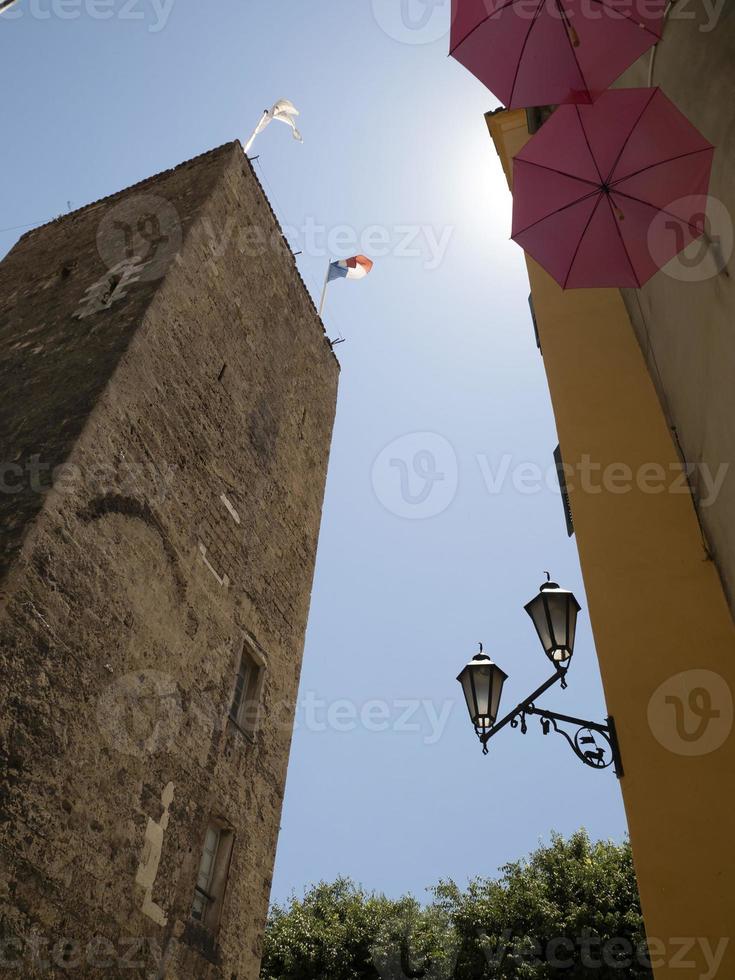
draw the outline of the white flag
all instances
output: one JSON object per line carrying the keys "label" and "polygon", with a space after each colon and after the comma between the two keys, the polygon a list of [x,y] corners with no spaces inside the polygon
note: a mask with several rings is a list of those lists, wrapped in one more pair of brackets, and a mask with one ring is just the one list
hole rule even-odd
{"label": "white flag", "polygon": [[270,123],[273,119],[283,122],[291,127],[293,138],[300,142],[304,142],[296,124],[295,119],[299,114],[293,103],[286,99],[282,99],[275,103],[271,109],[265,111],[255,130],[245,146],[246,154],[252,146],[255,139]]}

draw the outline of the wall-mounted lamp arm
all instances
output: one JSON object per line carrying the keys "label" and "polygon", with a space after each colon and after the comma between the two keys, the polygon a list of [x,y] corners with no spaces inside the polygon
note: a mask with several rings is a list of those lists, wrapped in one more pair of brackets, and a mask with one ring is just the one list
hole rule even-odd
{"label": "wall-mounted lamp arm", "polygon": [[530,713],[528,709],[533,707],[533,702],[557,682],[562,681],[562,686],[566,686],[565,677],[566,671],[562,669],[557,669],[554,674],[527,698],[508,713],[487,732],[479,736],[483,746],[496,734],[515,718],[524,712]]}
{"label": "wall-mounted lamp arm", "polygon": [[[565,686],[565,670],[560,670],[485,733],[479,735],[484,754],[488,753],[487,744],[492,737],[509,724],[514,728],[520,727],[523,734],[527,733],[526,715],[535,715],[539,717],[544,735],[548,734],[551,730],[563,736],[575,754],[583,764],[595,769],[605,769],[612,765],[617,778],[621,778],[624,773],[614,720],[609,716],[603,724],[536,707],[534,701],[559,680]],[[576,731],[573,736],[558,725],[576,726]],[[605,746],[597,743],[595,736],[603,740],[609,751],[605,752]]]}

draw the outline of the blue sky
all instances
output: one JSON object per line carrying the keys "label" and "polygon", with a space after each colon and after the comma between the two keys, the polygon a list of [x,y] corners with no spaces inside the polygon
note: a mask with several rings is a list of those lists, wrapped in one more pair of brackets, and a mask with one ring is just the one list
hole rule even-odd
{"label": "blue sky", "polygon": [[[497,103],[481,84],[447,56],[450,0],[312,0],[221,0],[209,5],[180,0],[22,0],[0,19],[2,178],[0,195],[0,255],[7,251],[27,226],[104,196],[235,137],[246,139],[265,107],[284,97],[299,106],[303,146],[276,122],[256,142],[259,174],[295,251],[308,288],[318,297],[327,261],[369,246],[376,264],[368,280],[332,284],[325,316],[328,333],[347,338],[337,349],[342,366],[341,388],[300,696],[273,891],[278,901],[313,881],[343,874],[390,894],[422,891],[440,878],[492,874],[503,862],[523,855],[554,829],[568,833],[584,824],[593,836],[623,837],[625,822],[618,785],[612,774],[582,768],[559,737],[544,738],[533,721],[527,737],[507,729],[483,759],[453,679],[481,641],[508,673],[506,709],[543,681],[549,670],[522,605],[535,594],[547,568],[586,605],[574,539],[568,539],[550,465],[557,441],[541,357],[536,348],[527,304],[528,284],[520,250],[509,240],[511,200],[482,115]],[[568,691],[548,694],[548,705],[594,718],[606,714],[585,607]]]}

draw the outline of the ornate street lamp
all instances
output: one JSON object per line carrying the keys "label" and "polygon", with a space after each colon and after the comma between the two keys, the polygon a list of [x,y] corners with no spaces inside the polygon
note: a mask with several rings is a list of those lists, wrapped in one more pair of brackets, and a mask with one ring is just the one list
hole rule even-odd
{"label": "ornate street lamp", "polygon": [[[605,769],[612,765],[618,778],[624,775],[613,717],[608,717],[603,724],[535,707],[535,701],[558,681],[566,689],[566,674],[573,655],[577,616],[581,607],[572,593],[551,582],[547,572],[548,581],[542,585],[539,594],[524,607],[533,622],[545,653],[555,667],[554,674],[499,721],[497,719],[502,691],[508,675],[483,652],[482,643],[478,652],[456,677],[462,686],[472,724],[483,746],[483,753],[488,754],[488,741],[507,725],[527,733],[527,715],[538,715],[544,736],[552,730],[563,736],[579,760],[593,769]],[[559,725],[567,725],[577,728],[572,735]]]}
{"label": "ornate street lamp", "polygon": [[568,665],[573,653],[576,629],[577,615],[581,608],[574,595],[569,591],[560,588],[558,584],[550,581],[550,575],[547,571],[547,582],[541,585],[539,594],[524,607],[533,623],[547,657],[556,665]]}
{"label": "ornate street lamp", "polygon": [[462,686],[472,722],[478,735],[490,731],[496,720],[503,686],[508,676],[483,652],[482,643],[480,649],[473,659],[463,669],[457,678]]}

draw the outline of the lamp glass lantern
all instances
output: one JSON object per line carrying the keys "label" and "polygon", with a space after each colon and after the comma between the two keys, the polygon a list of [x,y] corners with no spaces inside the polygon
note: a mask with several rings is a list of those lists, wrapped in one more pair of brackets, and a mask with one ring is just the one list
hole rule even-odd
{"label": "lamp glass lantern", "polygon": [[461,671],[457,679],[462,686],[469,713],[473,724],[478,731],[485,732],[492,728],[497,718],[503,686],[508,675],[492,661],[490,657],[483,653],[481,648],[474,658]]}
{"label": "lamp glass lantern", "polygon": [[532,621],[546,655],[556,667],[567,667],[573,654],[576,631],[577,615],[581,608],[574,595],[568,590],[561,589],[558,584],[550,581],[542,585],[538,595],[524,607]]}

